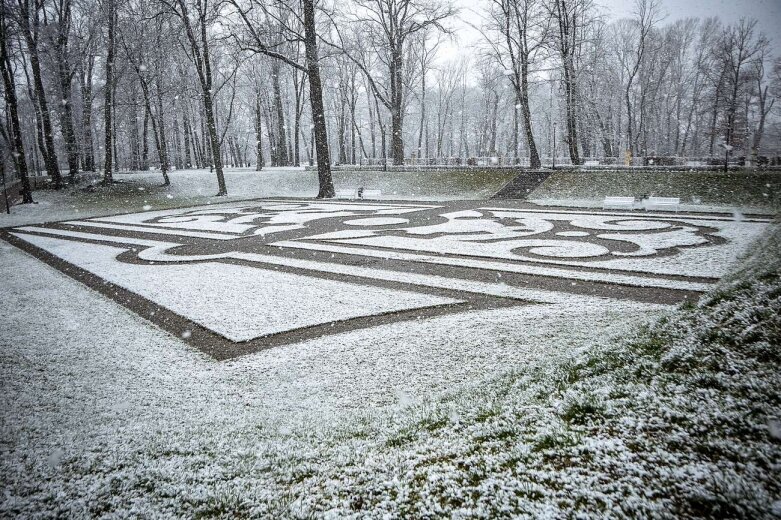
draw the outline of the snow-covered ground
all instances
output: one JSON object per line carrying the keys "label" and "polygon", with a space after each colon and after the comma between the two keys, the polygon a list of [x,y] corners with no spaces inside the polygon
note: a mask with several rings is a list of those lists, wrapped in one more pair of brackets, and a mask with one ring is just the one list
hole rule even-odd
{"label": "snow-covered ground", "polygon": [[[68,188],[61,191],[34,191],[34,200],[38,203],[31,205],[19,205],[12,207],[11,215],[0,214],[0,227],[60,220],[71,218],[81,218],[156,209],[222,202],[270,196],[288,196],[311,197],[317,193],[316,172],[307,172],[302,168],[268,168],[259,173],[247,168],[242,169],[226,169],[226,182],[229,192],[227,197],[216,197],[217,187],[215,174],[205,170],[180,170],[171,173],[171,185],[163,187],[160,173],[155,171],[115,174],[114,179],[120,183],[112,187],[109,194],[102,186],[93,192],[85,190],[87,183],[81,184],[78,189]],[[97,176],[93,182],[100,182]]]}
{"label": "snow-covered ground", "polygon": [[[457,280],[432,273],[405,273],[365,266],[243,252],[234,258],[293,268],[428,287],[542,302],[397,322],[328,335],[219,362],[111,300],[0,240],[0,264],[5,275],[0,303],[0,516],[295,517],[456,517],[514,515],[555,518],[579,512],[592,516],[698,516],[726,516],[769,516],[780,511],[778,377],[767,367],[779,357],[766,326],[781,309],[776,279],[766,273],[778,269],[779,232],[764,241],[764,256],[742,265],[744,272],[716,289],[712,302],[681,317],[668,306],[509,286],[497,281]],[[66,237],[90,240],[89,234],[53,228],[28,240],[119,285],[159,300],[166,284],[179,277],[179,283],[162,297],[170,308],[186,300],[192,319],[238,341],[340,313],[341,319],[355,315],[356,294],[335,280],[305,278],[282,271],[262,280],[252,280],[254,268],[208,263],[154,266],[121,264],[113,258],[131,244],[152,246],[141,260],[166,263],[165,243],[137,238],[99,238],[118,246],[92,244],[81,252]],[[255,172],[231,172],[232,198],[209,198],[213,190],[203,172],[182,175],[168,190],[135,187],[125,195],[42,193],[40,205],[15,207],[12,217],[0,216],[0,227],[140,211],[145,218],[100,219],[95,225],[152,227],[145,219],[164,207],[217,203],[267,195],[311,195],[309,185],[298,186],[296,176],[313,174],[294,170],[289,181],[261,185]],[[348,206],[337,211],[349,226],[340,240],[351,240],[373,226],[405,226],[414,213],[393,205],[376,205],[367,216]],[[370,287],[363,296],[372,313],[449,303],[439,295]],[[722,328],[759,352],[758,363],[710,348],[702,339],[722,315]],[[200,209],[201,221],[160,212],[158,220],[182,233],[224,234],[226,222],[211,219],[210,209]],[[300,283],[308,287],[272,312],[258,312],[251,298],[231,310],[225,302],[254,293],[267,304],[275,294],[293,294]],[[755,237],[762,229],[736,225],[720,227],[723,237],[745,249],[740,229]],[[308,221],[294,212],[273,215],[274,225],[299,227]],[[736,301],[718,292],[742,290],[758,276],[764,281]],[[725,368],[679,369],[699,358],[721,362]],[[662,317],[672,324],[637,333],[640,326]],[[228,284],[209,286],[217,264]],[[680,375],[661,374],[659,356],[663,357]],[[751,419],[738,418],[745,406],[753,406]],[[621,225],[654,226],[652,219]],[[565,231],[564,239],[584,237]],[[704,215],[698,225],[713,225]]]}
{"label": "snow-covered ground", "polygon": [[[670,313],[663,307],[635,303],[523,306],[379,327],[272,349],[218,364],[108,300],[10,246],[0,243],[1,263],[14,273],[5,286],[0,367],[2,374],[0,438],[3,516],[290,516],[371,517],[521,515],[553,518],[577,510],[612,517],[664,516],[769,517],[778,512],[781,487],[776,466],[779,454],[778,371],[762,369],[779,356],[772,329],[756,329],[745,337],[765,365],[750,364],[736,352],[729,361],[737,371],[692,373],[686,367],[702,347],[687,337],[688,326],[706,331],[718,313],[703,322],[693,313],[687,326],[677,324],[623,346],[641,323]],[[759,262],[745,262],[742,273],[725,287],[745,287],[745,277],[763,276],[778,261],[779,237]],[[769,284],[765,292],[726,302],[733,306],[753,302],[760,316],[781,303]],[[656,352],[670,332],[681,337],[664,360],[683,376],[655,374]],[[734,335],[756,319],[745,313],[727,331]],[[727,310],[717,294],[703,309]]]}
{"label": "snow-covered ground", "polygon": [[[620,302],[600,306],[569,304],[530,306],[477,312],[372,328],[264,351],[229,362],[217,363],[119,306],[8,245],[0,244],[3,266],[16,275],[8,278],[3,297],[2,374],[2,473],[4,491],[2,512],[10,514],[47,510],[72,515],[86,511],[131,514],[172,511],[193,512],[221,499],[258,500],[256,511],[285,499],[287,484],[282,476],[317,451],[320,444],[341,446],[366,425],[382,430],[384,421],[403,408],[530,363],[552,361],[628,333],[636,324],[665,311],[661,306]],[[254,468],[251,477],[236,474],[248,463]],[[329,461],[329,467],[335,471],[339,461]]]}
{"label": "snow-covered ground", "polygon": [[[298,167],[267,168],[258,173],[252,168],[226,168],[225,173],[228,197],[214,197],[217,192],[216,175],[206,170],[182,170],[170,172],[171,185],[163,188],[160,171],[153,171],[115,174],[114,179],[124,184],[113,186],[113,193],[107,196],[103,187],[95,192],[67,189],[59,192],[37,191],[33,194],[37,204],[14,206],[10,216],[0,212],[0,227],[63,220],[69,218],[81,218],[139,211],[269,197],[314,197],[318,191],[317,172]],[[334,184],[337,189],[363,187],[382,191],[379,198],[399,200],[454,200],[488,198],[507,181],[507,173],[489,176],[465,173],[453,174],[446,172],[412,173],[361,172],[356,171],[334,171]]]}

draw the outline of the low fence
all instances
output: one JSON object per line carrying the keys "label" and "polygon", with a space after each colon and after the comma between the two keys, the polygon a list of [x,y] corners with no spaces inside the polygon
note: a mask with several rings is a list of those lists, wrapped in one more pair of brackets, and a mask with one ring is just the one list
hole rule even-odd
{"label": "low fence", "polygon": [[[589,168],[612,167],[669,167],[706,168],[723,167],[725,160],[724,156],[710,156],[706,157],[690,156],[651,156],[635,157],[628,161],[623,157],[582,157],[579,165],[573,165],[569,156],[540,157],[542,167],[584,167]],[[443,157],[421,158],[413,157],[405,158],[402,166],[422,169],[436,168],[485,167],[510,167],[529,168],[531,165],[528,157],[478,156],[476,157]],[[755,164],[745,157],[729,157],[728,167],[781,167],[781,157],[758,156]],[[397,169],[400,165],[393,165],[392,159],[374,158],[360,158],[358,164],[336,165],[345,168],[355,167],[360,168],[369,167],[387,169]]]}

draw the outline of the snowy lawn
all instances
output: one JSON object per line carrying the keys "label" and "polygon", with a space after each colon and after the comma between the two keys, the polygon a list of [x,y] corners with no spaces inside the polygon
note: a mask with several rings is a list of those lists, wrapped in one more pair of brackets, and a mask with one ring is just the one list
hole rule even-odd
{"label": "snowy lawn", "polygon": [[618,517],[656,516],[767,517],[779,510],[779,403],[779,264],[781,241],[777,227],[762,251],[698,305],[681,309],[651,327],[633,334],[638,323],[665,312],[653,306],[623,303],[596,308],[571,305],[503,309],[359,331],[264,352],[219,365],[144,323],[139,318],[5,244],[0,247],[4,265],[14,273],[5,296],[2,359],[2,435],[3,515],[185,515],[382,516],[523,514],[554,517],[579,512]]}
{"label": "snowy lawn", "polygon": [[[155,171],[115,174],[114,179],[120,182],[109,189],[98,187],[96,191],[85,191],[84,180],[78,189],[67,188],[59,192],[44,190],[34,192],[35,205],[19,205],[12,208],[12,215],[0,214],[0,227],[60,220],[77,217],[81,218],[155,209],[160,209],[265,197],[314,197],[318,191],[316,171],[292,168],[265,168],[260,173],[251,168],[226,168],[225,173],[229,193],[227,197],[215,197],[217,190],[216,175],[208,170],[179,170],[170,173],[171,185],[163,188],[161,173]],[[382,191],[381,198],[403,200],[456,200],[488,198],[513,176],[505,172],[477,172],[473,174],[468,172],[383,172],[333,171],[333,178],[336,189],[378,189]]]}
{"label": "snowy lawn", "polygon": [[659,306],[622,302],[599,306],[572,303],[484,311],[377,327],[264,351],[229,362],[216,363],[120,307],[13,248],[1,244],[2,264],[17,275],[10,279],[3,301],[2,372],[2,436],[3,513],[119,514],[164,513],[191,515],[250,509],[259,514],[270,509],[292,513],[290,497],[309,474],[338,471],[341,457],[355,449],[365,450],[395,436],[397,417],[404,418],[419,404],[450,393],[465,384],[473,385],[513,367],[552,363],[577,351],[592,349],[612,335],[626,335],[633,325],[664,311]]}
{"label": "snowy lawn", "polygon": [[[320,517],[501,516],[560,517],[578,514],[632,518],[640,516],[768,517],[781,512],[781,484],[778,477],[781,436],[779,354],[781,337],[781,230],[776,223],[740,268],[696,304],[680,308],[560,293],[542,303],[427,317],[333,334],[218,362],[112,301],[0,240],[0,263],[7,271],[0,307],[0,477],[3,489],[0,516],[245,516]],[[67,255],[90,251],[76,263],[108,269],[103,277],[123,277],[123,271],[111,272],[113,248],[46,238],[48,246]],[[440,297],[376,291],[371,304],[381,308],[436,303]],[[397,271],[332,262],[330,272],[348,269],[355,277],[399,278]],[[486,294],[533,290],[464,279],[459,290]],[[215,209],[203,209],[194,232],[215,232],[238,221],[211,220]],[[410,272],[405,283],[435,288],[459,280]],[[257,287],[253,292],[268,294],[302,283],[280,273],[268,279],[279,287]],[[305,299],[322,300],[342,286],[320,279]],[[326,262],[303,258],[277,259],[279,265],[323,270]],[[269,217],[280,225],[301,226],[303,214],[280,212]],[[196,270],[199,283],[208,278],[209,263],[155,267]],[[415,218],[388,205],[382,218]],[[191,220],[165,214],[168,224],[193,227]],[[263,319],[279,320],[294,311],[283,307]],[[164,249],[147,249],[147,258],[165,261]],[[204,299],[202,320],[216,319]],[[116,242],[143,245],[140,238],[113,238]],[[85,217],[71,210],[62,210],[63,218]],[[251,335],[257,318],[241,325]],[[152,290],[169,282],[161,279],[148,284]],[[221,321],[247,318],[228,312]],[[132,274],[118,284],[145,278]]]}

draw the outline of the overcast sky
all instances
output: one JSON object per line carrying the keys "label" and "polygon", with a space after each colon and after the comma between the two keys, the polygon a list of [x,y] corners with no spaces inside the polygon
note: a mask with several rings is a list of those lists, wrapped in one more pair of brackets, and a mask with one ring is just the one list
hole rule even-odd
{"label": "overcast sky", "polygon": [[[770,40],[777,54],[781,37],[781,0],[662,0],[667,22],[687,17],[705,18],[711,16],[719,16],[723,21],[730,23],[738,20],[742,17],[752,17],[758,20],[758,27]],[[480,12],[488,4],[488,0],[453,0],[454,5],[460,9],[459,20],[453,23],[457,41],[442,47],[440,59],[451,59],[460,55],[472,54],[476,43],[481,37],[479,32],[469,26],[470,23],[479,25],[479,18],[473,13]],[[630,16],[635,0],[596,0],[607,16],[614,19]]]}

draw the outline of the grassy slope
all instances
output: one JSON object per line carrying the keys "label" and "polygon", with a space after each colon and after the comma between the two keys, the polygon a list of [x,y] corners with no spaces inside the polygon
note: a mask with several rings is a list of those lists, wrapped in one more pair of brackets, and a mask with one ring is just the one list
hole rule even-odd
{"label": "grassy slope", "polygon": [[598,516],[631,517],[703,517],[762,518],[781,513],[781,484],[777,469],[781,451],[781,227],[777,226],[741,269],[696,304],[685,307],[628,339],[562,364],[542,364],[496,378],[489,383],[441,402],[413,410],[407,419],[389,430],[382,447],[357,451],[329,474],[311,477],[297,487],[299,512],[306,514],[334,509],[342,513],[368,510],[379,516],[383,511],[402,516],[436,515],[499,516],[522,514],[533,516],[568,516],[575,512]]}
{"label": "grassy slope", "polygon": [[384,197],[391,198],[395,196],[405,197],[428,198],[478,199],[489,198],[516,176],[519,172],[506,169],[484,170],[475,169],[473,170],[398,172],[364,171],[333,171],[334,184],[337,189],[352,189],[363,186],[369,189],[381,189]]}
{"label": "grassy slope", "polygon": [[699,197],[704,204],[726,204],[765,207],[781,207],[781,172],[696,172],[610,171],[558,171],[550,177],[531,195],[530,199],[601,199],[605,196],[631,196],[640,197],[644,195],[679,197],[685,202],[691,202],[692,197]]}

